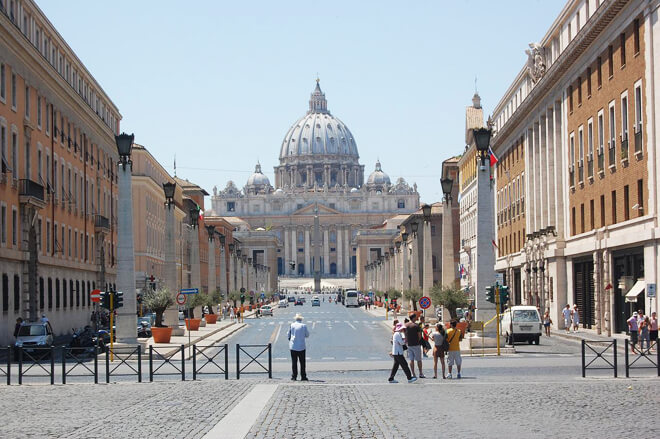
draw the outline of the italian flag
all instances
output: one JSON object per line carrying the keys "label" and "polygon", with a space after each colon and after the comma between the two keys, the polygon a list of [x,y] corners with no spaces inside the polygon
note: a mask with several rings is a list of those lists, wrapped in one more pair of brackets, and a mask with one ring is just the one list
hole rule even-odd
{"label": "italian flag", "polygon": [[197,212],[198,210],[199,220],[203,220],[203,212],[201,208],[198,204],[196,204]]}

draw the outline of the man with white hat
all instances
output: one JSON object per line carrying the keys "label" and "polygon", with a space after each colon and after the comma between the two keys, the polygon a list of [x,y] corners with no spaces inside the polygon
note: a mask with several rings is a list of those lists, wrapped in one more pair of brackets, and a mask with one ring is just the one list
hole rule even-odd
{"label": "man with white hat", "polygon": [[638,339],[638,312],[633,312],[633,315],[627,321],[630,336],[631,350],[632,353],[635,354],[635,347],[637,343]]}
{"label": "man with white hat", "polygon": [[295,317],[295,321],[290,326],[287,332],[287,337],[289,341],[289,345],[292,363],[292,376],[291,380],[295,381],[297,379],[298,371],[298,362],[300,362],[301,381],[308,381],[306,373],[306,352],[305,339],[310,336],[306,325],[302,323],[303,317],[301,314],[297,313]]}

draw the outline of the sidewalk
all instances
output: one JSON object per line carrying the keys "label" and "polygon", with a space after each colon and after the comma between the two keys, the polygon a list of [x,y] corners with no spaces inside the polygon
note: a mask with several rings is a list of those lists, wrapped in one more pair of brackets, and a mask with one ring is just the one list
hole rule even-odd
{"label": "sidewalk", "polygon": [[599,335],[595,329],[580,328],[577,332],[571,332],[567,333],[564,329],[555,330],[551,332],[551,336],[555,336],[580,343],[584,340],[588,342],[612,342],[612,340],[617,340],[617,349],[623,352],[625,348],[625,340],[629,339],[629,335],[624,333],[613,333],[608,337],[606,332],[603,332]]}

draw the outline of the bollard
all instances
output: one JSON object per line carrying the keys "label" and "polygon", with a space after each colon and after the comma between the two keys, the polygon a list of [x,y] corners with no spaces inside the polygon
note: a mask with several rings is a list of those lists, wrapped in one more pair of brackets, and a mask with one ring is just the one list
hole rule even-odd
{"label": "bollard", "polygon": [[626,378],[629,378],[629,354],[628,350],[629,344],[629,340],[625,338],[625,350],[624,354],[625,362],[625,374]]}
{"label": "bollard", "polygon": [[138,361],[138,382],[141,383],[142,381],[142,375],[141,356],[141,345],[138,345],[137,347]]}
{"label": "bollard", "polygon": [[240,359],[239,361],[240,344],[237,344],[236,347],[236,375],[238,381],[240,378]]}
{"label": "bollard", "polygon": [[268,345],[268,373],[269,379],[272,379],[272,346],[270,342]]}
{"label": "bollard", "polygon": [[55,377],[55,362],[54,347],[51,345],[49,349],[50,363],[51,368],[50,373],[50,377],[51,385],[54,385]]}
{"label": "bollard", "polygon": [[7,377],[6,375],[7,381],[7,385],[10,385],[11,379],[11,358],[13,353],[13,349],[10,345],[7,348]]}
{"label": "bollard", "polygon": [[185,348],[184,344],[182,344],[180,350],[181,348],[181,365],[182,381],[185,381]]}
{"label": "bollard", "polygon": [[19,360],[18,379],[18,384],[22,386],[22,376],[23,356],[23,348],[19,346],[18,350]]}
{"label": "bollard", "polygon": [[109,384],[110,380],[110,357],[109,359],[111,348],[108,349],[107,348],[105,354],[106,372],[106,384]]}
{"label": "bollard", "polygon": [[613,339],[613,349],[614,349],[613,353],[614,357],[613,356],[614,370],[614,377],[617,378],[618,374],[617,352],[617,340],[615,339]]}
{"label": "bollard", "polygon": [[582,377],[585,378],[586,377],[585,360],[585,341],[586,340],[582,339],[581,344],[581,357],[582,373]]}
{"label": "bollard", "polygon": [[62,358],[61,362],[62,368],[62,384],[66,384],[66,347],[62,346]]}
{"label": "bollard", "polygon": [[[228,358],[228,344],[225,344],[224,346],[225,360],[225,369],[224,367],[225,373],[225,379],[227,380],[229,379]],[[660,369],[659,372],[660,374]]]}
{"label": "bollard", "polygon": [[151,345],[149,345],[149,381],[152,382],[153,382],[153,346]]}
{"label": "bollard", "polygon": [[98,346],[96,346],[94,350],[94,383],[97,384],[98,384],[98,354],[99,354],[98,350]]}
{"label": "bollard", "polygon": [[193,371],[193,380],[196,380],[197,378],[196,358],[197,349],[196,345],[193,345],[193,355],[192,359],[193,365],[192,363]]}

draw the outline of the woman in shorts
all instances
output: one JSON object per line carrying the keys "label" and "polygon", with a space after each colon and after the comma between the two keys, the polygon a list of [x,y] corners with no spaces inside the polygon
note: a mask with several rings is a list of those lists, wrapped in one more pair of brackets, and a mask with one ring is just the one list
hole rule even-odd
{"label": "woman in shorts", "polygon": [[548,309],[544,315],[543,322],[544,327],[546,336],[550,337],[550,328],[552,324],[552,321],[550,317],[550,310]]}
{"label": "woman in shorts", "polygon": [[444,380],[446,376],[445,369],[445,353],[443,349],[442,350],[442,345],[446,337],[446,333],[441,323],[438,323],[435,328],[435,331],[431,335],[434,344],[433,353],[434,370],[434,374],[433,378],[437,380],[437,369],[438,359],[441,363],[442,373],[442,377]]}

